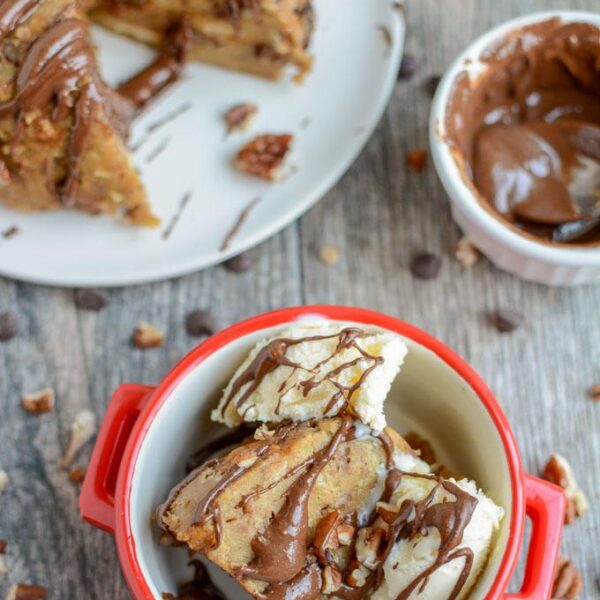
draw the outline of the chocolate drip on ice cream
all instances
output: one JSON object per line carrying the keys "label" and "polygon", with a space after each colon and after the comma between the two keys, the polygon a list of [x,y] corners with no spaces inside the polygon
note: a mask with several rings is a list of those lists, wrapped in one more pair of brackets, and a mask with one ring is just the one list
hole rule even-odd
{"label": "chocolate drip on ice cream", "polygon": [[446,127],[448,140],[454,148],[455,158],[477,190],[483,205],[525,233],[548,241],[590,243],[600,242],[600,29],[587,23],[565,23],[555,18],[514,31],[485,51],[481,59],[483,71],[472,77],[466,71],[458,76],[447,108]]}
{"label": "chocolate drip on ice cream", "polygon": [[[261,348],[251,363],[235,380],[226,400],[221,409],[221,414],[225,415],[227,409],[238,395],[235,405],[240,410],[261,384],[265,377],[280,367],[288,367],[292,369],[290,376],[298,369],[313,374],[306,379],[295,384],[302,390],[304,398],[314,389],[327,382],[333,385],[337,390],[332,396],[324,410],[324,416],[334,416],[343,412],[354,394],[365,382],[373,370],[384,362],[383,357],[371,355],[358,344],[358,340],[368,336],[361,328],[348,327],[335,334],[310,336],[298,338],[280,338],[272,340]],[[334,339],[338,337],[338,342],[332,354],[309,369],[287,358],[287,350],[300,344]],[[351,348],[357,349],[360,356],[335,368],[316,379],[316,371],[344,351]],[[340,383],[334,379],[345,370],[353,367],[365,361],[372,363],[363,372],[358,380],[349,386]],[[279,388],[280,395],[274,412],[278,415],[282,399],[288,391],[286,379]],[[244,409],[244,414],[250,409],[250,405]],[[336,407],[335,413],[330,412]],[[341,400],[342,404],[338,407]]]}
{"label": "chocolate drip on ice cream", "polygon": [[192,43],[192,30],[189,18],[184,18],[167,29],[165,33],[165,43],[158,57],[153,63],[129,80],[120,85],[117,91],[124,97],[130,100],[138,110],[142,109],[162,91],[167,87],[179,79],[184,65],[187,59]]}

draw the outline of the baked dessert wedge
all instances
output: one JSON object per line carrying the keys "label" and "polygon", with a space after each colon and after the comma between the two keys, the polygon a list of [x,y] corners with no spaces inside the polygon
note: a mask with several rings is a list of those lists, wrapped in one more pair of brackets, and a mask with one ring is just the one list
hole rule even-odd
{"label": "baked dessert wedge", "polygon": [[0,6],[0,200],[10,207],[24,211],[71,209],[89,213],[115,215],[135,225],[154,226],[159,222],[148,206],[145,191],[124,143],[134,107],[103,82],[99,74],[90,38],[87,18],[71,0],[4,0]]}
{"label": "baked dessert wedge", "polygon": [[205,463],[174,489],[159,512],[159,524],[179,542],[184,543],[194,552],[201,553],[236,578],[245,589],[254,594],[264,593],[269,585],[292,579],[301,572],[312,571],[311,565],[320,550],[308,551],[314,543],[317,528],[322,519],[333,512],[342,516],[349,543],[339,551],[341,560],[349,561],[348,548],[357,526],[366,524],[376,503],[384,494],[387,454],[391,448],[401,456],[407,468],[427,471],[427,466],[414,455],[406,443],[396,434],[390,431],[389,448],[347,417],[300,423],[284,424],[274,429],[261,428],[247,441],[224,456]]}
{"label": "baked dessert wedge", "polygon": [[165,32],[172,22],[183,17],[189,17],[193,32],[193,42],[190,55],[191,59],[272,79],[280,78],[288,65],[296,68],[296,80],[301,80],[310,69],[312,60],[307,49],[313,27],[313,13],[310,0],[98,0],[91,16],[98,23],[118,33],[126,35],[138,41],[160,47],[165,40]]}

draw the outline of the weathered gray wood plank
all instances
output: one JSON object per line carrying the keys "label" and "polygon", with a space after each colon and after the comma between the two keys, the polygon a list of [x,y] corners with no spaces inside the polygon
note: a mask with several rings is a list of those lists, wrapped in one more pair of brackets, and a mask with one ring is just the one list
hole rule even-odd
{"label": "weathered gray wood plank", "polygon": [[[101,417],[111,391],[122,381],[154,383],[197,341],[186,334],[182,324],[186,313],[196,307],[211,307],[222,327],[261,311],[304,302],[355,304],[391,313],[426,329],[460,351],[480,372],[500,398],[516,432],[527,468],[535,473],[551,451],[562,451],[571,461],[593,505],[588,516],[567,529],[563,548],[585,573],[586,599],[599,598],[600,548],[596,541],[600,530],[600,407],[587,399],[586,388],[600,381],[600,285],[560,291],[521,282],[497,270],[485,261],[465,271],[454,260],[451,252],[460,234],[451,222],[445,195],[431,167],[423,174],[408,173],[403,164],[406,150],[427,146],[428,96],[422,85],[429,75],[439,73],[466,42],[495,23],[523,13],[548,8],[545,0],[408,0],[409,50],[416,55],[420,69],[412,81],[399,83],[389,109],[364,153],[336,188],[302,220],[260,247],[258,265],[246,274],[234,274],[218,267],[170,282],[110,291],[110,305],[98,314],[75,310],[72,292],[0,280],[0,311],[11,308],[18,312],[22,330],[16,339],[0,346],[0,467],[8,471],[12,485],[0,499],[0,537],[9,540],[9,576],[0,579],[0,598],[5,595],[10,583],[24,581],[48,586],[51,599],[129,599],[110,537],[83,524],[77,515],[77,490],[57,467],[73,416],[80,408],[91,408]],[[48,385],[57,389],[56,413],[36,418],[24,413],[19,404],[19,393]],[[444,256],[441,277],[431,282],[414,281],[407,267],[412,253],[426,249]],[[527,317],[527,324],[512,335],[500,335],[486,324],[485,312],[498,306],[519,308]],[[146,319],[168,332],[165,347],[147,352],[132,349],[128,340],[137,321]],[[339,247],[343,259],[334,267],[325,267],[317,257],[322,244]],[[553,7],[598,9],[597,0],[555,1]]]}

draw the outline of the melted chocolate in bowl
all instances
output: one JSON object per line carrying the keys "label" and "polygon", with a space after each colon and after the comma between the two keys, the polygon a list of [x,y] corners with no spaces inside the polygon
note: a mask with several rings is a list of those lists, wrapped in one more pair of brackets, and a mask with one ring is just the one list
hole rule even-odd
{"label": "melted chocolate in bowl", "polygon": [[600,244],[600,28],[583,22],[567,23],[555,18],[515,30],[486,49],[480,57],[481,69],[476,75],[469,73],[470,65],[456,78],[446,113],[446,133],[457,163],[475,189],[482,205],[525,234],[546,242],[592,245]]}

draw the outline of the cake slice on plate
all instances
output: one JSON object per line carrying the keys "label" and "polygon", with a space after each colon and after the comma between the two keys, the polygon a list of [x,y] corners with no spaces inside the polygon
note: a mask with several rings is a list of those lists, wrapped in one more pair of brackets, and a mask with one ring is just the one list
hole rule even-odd
{"label": "cake slice on plate", "polygon": [[94,214],[115,215],[135,225],[154,226],[159,222],[148,206],[145,191],[124,142],[135,107],[104,83],[98,71],[86,17],[71,0],[4,0],[0,5],[0,200],[10,207],[25,211],[72,209]]}
{"label": "cake slice on plate", "polygon": [[272,79],[280,78],[288,64],[296,68],[296,79],[300,81],[310,69],[312,60],[307,48],[313,28],[313,12],[310,0],[97,0],[91,17],[103,26],[142,42],[157,46],[163,45],[166,31],[173,21],[186,17],[190,19],[194,35],[194,40],[190,57],[196,60]]}

